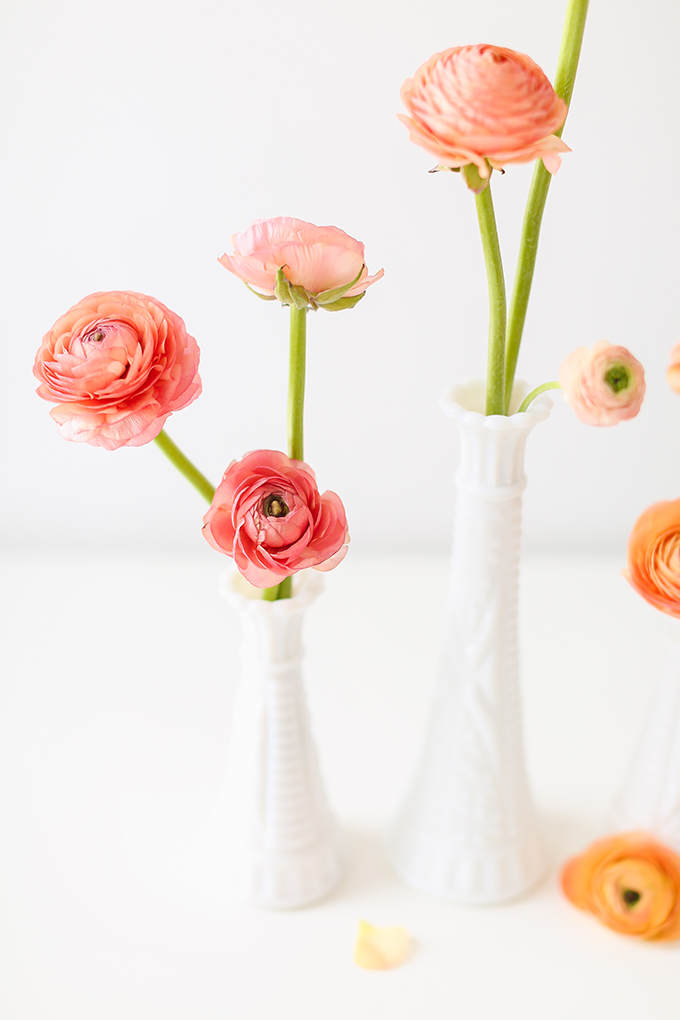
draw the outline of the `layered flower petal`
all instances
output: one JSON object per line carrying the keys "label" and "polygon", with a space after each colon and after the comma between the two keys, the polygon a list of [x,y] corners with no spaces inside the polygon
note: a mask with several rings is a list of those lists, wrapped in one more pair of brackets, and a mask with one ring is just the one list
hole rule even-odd
{"label": "layered flower petal", "polygon": [[36,357],[33,372],[40,382],[37,392],[42,398],[57,404],[50,413],[64,439],[96,445],[110,450],[145,444],[157,436],[170,414],[190,404],[201,393],[201,381],[198,374],[199,350],[194,338],[187,333],[183,320],[159,301],[137,292],[113,291],[89,295],[63,315],[45,336]]}
{"label": "layered flower petal", "polygon": [[646,388],[643,365],[625,348],[613,345],[604,340],[596,343],[591,350],[584,347],[577,348],[562,362],[559,372],[559,382],[565,399],[570,405],[579,419],[586,424],[598,426],[610,426],[635,417],[641,408]]}
{"label": "layered flower petal", "polygon": [[618,932],[657,941],[677,939],[680,935],[680,856],[645,833],[627,833],[613,836],[596,842],[582,854],[569,860],[562,873],[562,888],[568,898],[578,907],[595,915],[602,923]]}
{"label": "layered flower petal", "polygon": [[203,534],[213,548],[233,558],[238,569],[254,587],[272,587],[288,576],[308,567],[323,570],[333,569],[345,555],[349,539],[345,511],[340,498],[332,492],[319,493],[313,470],[303,462],[290,459],[281,451],[262,450],[249,453],[240,460],[231,463],[215,493],[213,503],[204,518]]}
{"label": "layered flower petal", "polygon": [[276,295],[277,272],[282,270],[288,282],[303,291],[310,307],[323,306],[323,301],[317,302],[318,297],[328,291],[342,290],[342,297],[358,297],[385,274],[383,270],[369,277],[364,260],[364,245],[337,227],[316,225],[290,217],[280,217],[268,220],[257,220],[247,231],[232,236],[233,254],[225,254],[218,260],[222,266],[263,295],[272,297]]}
{"label": "layered flower petal", "polygon": [[397,115],[409,130],[411,140],[432,154],[445,166],[456,168],[472,163],[476,165],[482,178],[489,175],[488,163],[499,168],[508,163],[524,163],[541,157],[549,173],[554,173],[560,166],[559,153],[571,150],[553,133],[564,124],[568,107],[556,94],[544,73],[529,57],[510,49],[483,44],[450,48],[434,55],[402,86],[401,97],[409,116]]}

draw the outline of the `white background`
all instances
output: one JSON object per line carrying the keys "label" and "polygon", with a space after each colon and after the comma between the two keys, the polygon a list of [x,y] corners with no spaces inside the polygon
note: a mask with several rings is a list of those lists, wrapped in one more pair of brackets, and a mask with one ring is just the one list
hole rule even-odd
{"label": "white background", "polygon": [[[197,548],[204,506],[153,445],[112,453],[60,440],[30,371],[41,337],[61,313],[95,290],[129,288],[154,295],[182,315],[202,350],[203,397],[170,419],[167,430],[215,483],[231,459],[257,447],[284,447],[287,312],[253,297],[215,261],[230,246],[229,238],[257,218],[284,215],[337,225],[365,242],[368,270],[387,273],[353,312],[310,315],[306,452],[323,488],[335,489],[346,502],[355,549],[445,550],[449,542],[456,438],[435,403],[444,385],[484,373],[487,324],[485,281],[473,201],[456,175],[427,175],[434,160],[412,144],[398,120],[400,83],[437,49],[484,40],[526,51],[553,77],[564,9],[562,0],[377,2],[146,0],[58,3],[4,0],[2,40],[4,260],[2,271],[3,469],[8,494],[0,503],[3,541],[17,547]],[[533,384],[555,378],[560,361],[572,348],[605,338],[629,347],[647,368],[648,398],[638,419],[607,430],[579,424],[557,394],[555,412],[530,440],[524,538],[528,549],[609,550],[621,554],[634,518],[652,501],[680,496],[680,400],[664,383],[669,350],[680,337],[678,207],[680,65],[677,60],[679,16],[675,0],[593,0],[572,109],[563,138],[572,148],[551,187],[519,372]],[[512,276],[530,167],[513,167],[493,182],[507,276]]]}

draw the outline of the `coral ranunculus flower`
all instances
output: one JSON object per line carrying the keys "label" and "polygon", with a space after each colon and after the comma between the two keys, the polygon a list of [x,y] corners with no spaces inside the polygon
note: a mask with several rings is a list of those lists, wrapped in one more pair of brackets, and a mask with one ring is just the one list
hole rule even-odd
{"label": "coral ranunculus flower", "polygon": [[567,861],[562,874],[562,888],[568,898],[578,907],[595,915],[602,923],[618,932],[651,940],[670,941],[680,937],[680,858],[675,852],[659,843],[651,836],[644,833],[628,833],[611,836],[595,843],[582,854]]}
{"label": "coral ranunculus flower", "polygon": [[669,384],[676,393],[680,393],[680,342],[672,348],[670,356],[670,363],[668,368],[666,377]]}
{"label": "coral ranunculus flower", "polygon": [[232,236],[233,255],[224,254],[218,261],[221,265],[269,300],[277,297],[285,304],[326,308],[332,311],[352,307],[362,298],[367,288],[384,276],[384,269],[369,277],[364,258],[364,245],[337,227],[319,226],[290,217],[280,217],[254,222],[245,232]]}
{"label": "coral ranunculus flower", "polygon": [[651,505],[640,515],[629,536],[627,552],[627,569],[623,572],[630,585],[649,603],[669,615],[680,619],[680,499],[672,501],[664,501]]}
{"label": "coral ranunculus flower", "polygon": [[586,424],[598,426],[611,426],[634,417],[638,414],[643,401],[646,387],[643,367],[626,348],[613,345],[604,340],[596,343],[591,350],[585,347],[576,348],[561,364],[558,378],[564,397],[580,420]]}
{"label": "coral ranunculus flower", "polygon": [[411,140],[425,149],[447,167],[457,168],[474,163],[483,179],[489,176],[487,161],[494,167],[500,168],[509,163],[527,163],[540,157],[549,173],[556,173],[561,163],[559,153],[571,151],[554,133],[565,121],[568,106],[556,94],[544,73],[529,57],[510,49],[483,44],[452,48],[434,55],[401,88],[401,98],[410,116],[397,115],[409,129]]}
{"label": "coral ranunculus flower", "polygon": [[138,446],[148,443],[158,435],[170,414],[190,404],[201,393],[201,381],[198,374],[199,350],[194,338],[187,333],[183,320],[157,300],[136,292],[115,291],[90,294],[61,317],[44,337],[32,370],[41,383],[37,391],[41,397],[58,405],[50,412],[63,438],[113,450],[125,446]]}
{"label": "coral ranunculus flower", "polygon": [[258,450],[229,465],[204,518],[203,534],[213,548],[233,558],[238,570],[253,586],[261,588],[272,587],[288,576],[309,567],[324,571],[332,569],[345,557],[349,540],[345,510],[339,497],[330,491],[319,494],[313,470],[304,462],[291,459],[280,451]]}

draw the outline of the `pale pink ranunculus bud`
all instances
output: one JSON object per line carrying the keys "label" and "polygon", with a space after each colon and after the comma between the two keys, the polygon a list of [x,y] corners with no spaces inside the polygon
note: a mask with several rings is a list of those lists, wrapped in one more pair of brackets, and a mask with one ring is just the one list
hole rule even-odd
{"label": "pale pink ranunculus bud", "polygon": [[273,587],[292,574],[309,567],[324,571],[332,569],[345,557],[349,540],[345,510],[339,497],[330,491],[319,494],[314,472],[306,463],[288,457],[281,451],[259,450],[247,454],[239,461],[233,461],[227,469],[204,518],[203,534],[213,548],[233,559],[239,571],[254,586],[260,588]]}
{"label": "pale pink ranunculus bud", "polygon": [[157,436],[171,413],[190,404],[201,393],[201,380],[198,374],[199,348],[180,317],[154,298],[133,291],[97,292],[84,298],[58,319],[44,338],[35,359],[34,374],[41,383],[36,392],[44,399],[57,404],[50,412],[63,438],[114,450],[124,446],[142,446]]}
{"label": "pale pink ranunculus bud", "polygon": [[454,168],[475,164],[482,179],[489,177],[488,161],[492,167],[501,168],[508,163],[527,163],[540,157],[549,173],[556,173],[561,163],[559,153],[571,151],[554,133],[565,121],[568,106],[556,94],[545,74],[529,57],[510,49],[482,44],[451,48],[433,55],[401,88],[401,98],[410,116],[397,115],[409,130],[411,140],[436,157],[443,166]]}
{"label": "pale pink ranunculus bud", "polygon": [[351,307],[359,301],[368,287],[384,276],[384,269],[369,277],[364,258],[364,245],[337,227],[319,226],[290,217],[279,217],[255,222],[245,231],[232,237],[233,255],[224,254],[218,261],[221,265],[262,295],[273,300],[276,296],[285,304],[325,308],[332,311]]}
{"label": "pale pink ranunculus bud", "polygon": [[672,349],[670,355],[670,361],[666,376],[668,382],[670,386],[676,393],[680,393],[680,341]]}
{"label": "pale pink ranunculus bud", "polygon": [[625,348],[613,345],[603,340],[596,343],[591,350],[583,346],[573,351],[561,364],[558,378],[564,397],[580,420],[586,424],[598,426],[611,426],[636,416],[642,404],[646,388],[643,365]]}
{"label": "pale pink ranunculus bud", "polygon": [[627,549],[627,568],[623,573],[630,584],[647,602],[668,615],[680,618],[680,499],[668,501],[662,501],[651,505],[642,513],[635,523],[629,537]]}

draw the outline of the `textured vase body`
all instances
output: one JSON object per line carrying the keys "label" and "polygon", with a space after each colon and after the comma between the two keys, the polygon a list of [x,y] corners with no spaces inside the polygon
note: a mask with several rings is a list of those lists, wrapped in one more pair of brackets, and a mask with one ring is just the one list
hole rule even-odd
{"label": "textured vase body", "polygon": [[635,752],[615,806],[613,828],[617,831],[643,830],[654,834],[663,843],[680,852],[680,621],[669,617],[666,657],[659,682]]}
{"label": "textured vase body", "polygon": [[316,571],[308,571],[295,577],[294,598],[270,602],[247,595],[238,575],[228,578],[226,596],[238,610],[242,627],[242,675],[236,699],[227,775],[226,798],[232,858],[235,862],[239,892],[257,905],[281,909],[301,907],[323,898],[337,885],[344,871],[337,830],[326,801],[311,733],[302,680],[302,626],[306,609],[322,590],[323,580]]}
{"label": "textured vase body", "polygon": [[482,385],[453,388],[442,400],[443,409],[458,425],[461,444],[460,466],[457,473],[453,547],[442,662],[419,763],[410,792],[389,835],[389,852],[397,870],[413,887],[462,903],[495,903],[514,897],[535,883],[545,870],[545,859],[525,773],[518,680],[517,605],[522,492],[525,486],[523,458],[526,439],[533,427],[548,416],[552,401],[538,397],[528,413],[484,417]]}

